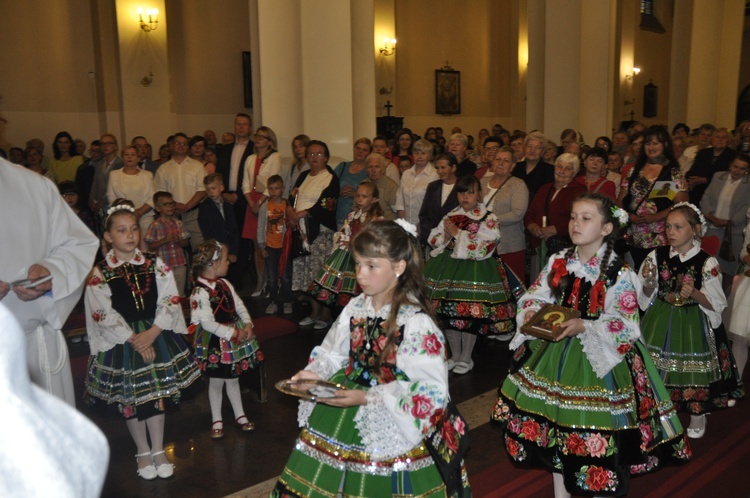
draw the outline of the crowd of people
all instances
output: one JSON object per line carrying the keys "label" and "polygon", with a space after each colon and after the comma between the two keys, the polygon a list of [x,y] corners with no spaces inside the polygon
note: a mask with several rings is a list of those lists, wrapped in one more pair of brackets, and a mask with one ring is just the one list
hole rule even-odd
{"label": "crowd of people", "polygon": [[[159,149],[156,161],[149,141],[140,135],[120,149],[115,136],[106,133],[87,146],[64,131],[55,135],[52,158],[45,157],[41,139],[8,151],[9,160],[57,183],[63,200],[101,242],[84,298],[91,356],[86,381],[86,403],[123,415],[137,448],[138,472],[143,479],[167,478],[174,472],[162,448],[165,406],[193,395],[202,374],[210,378],[211,438],[222,438],[221,401],[225,387],[240,429],[254,430],[242,407],[239,382],[264,359],[240,293],[269,300],[265,313],[290,315],[304,300],[311,311],[298,325],[330,332],[293,381],[329,381],[347,388],[334,397],[300,405],[302,432],[273,494],[288,497],[335,484],[339,491],[370,489],[372,496],[426,492],[439,486],[456,495],[470,489],[459,443],[466,429],[450,401],[448,371],[460,376],[473,370],[472,352],[479,335],[508,343],[514,355],[491,417],[504,429],[506,450],[516,463],[551,470],[556,494],[626,494],[630,477],[690,459],[689,439],[705,436],[706,414],[733,406],[743,395],[741,379],[750,346],[750,228],[750,122],[743,122],[734,133],[707,123],[694,130],[681,123],[671,129],[637,123],[588,144],[576,130],[563,130],[559,146],[539,131],[509,131],[498,125],[480,130],[476,141],[456,127],[446,137],[441,128],[428,128],[422,138],[405,127],[393,136],[355,139],[352,159],[331,167],[328,144],[301,134],[292,139],[290,161],[283,160],[275,132],[265,125],[254,130],[250,116],[240,113],[220,144],[211,129],[196,137],[176,132]],[[538,338],[523,327],[552,304],[575,312],[554,328],[556,340]],[[435,430],[454,436],[434,449],[427,443]],[[190,295],[191,327],[183,321],[181,298]],[[690,413],[690,425],[684,431],[676,415]],[[180,338],[195,331],[193,349]]]}

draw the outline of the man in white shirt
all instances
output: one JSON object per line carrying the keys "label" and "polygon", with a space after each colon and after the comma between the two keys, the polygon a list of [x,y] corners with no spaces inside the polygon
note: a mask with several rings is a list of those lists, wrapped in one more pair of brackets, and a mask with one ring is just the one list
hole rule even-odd
{"label": "man in white shirt", "polygon": [[172,150],[172,159],[160,166],[154,177],[154,192],[165,191],[171,193],[176,203],[176,212],[180,214],[183,223],[190,236],[190,245],[194,248],[201,244],[204,239],[198,223],[198,212],[197,207],[206,196],[203,180],[206,175],[204,167],[201,163],[188,157],[188,137],[183,133],[175,133],[170,143]]}
{"label": "man in white shirt", "polygon": [[[241,233],[244,226],[247,204],[247,200],[241,191],[244,177],[246,159],[253,153],[254,145],[251,139],[253,132],[252,120],[248,114],[240,113],[235,116],[234,125],[234,140],[219,150],[216,172],[222,174],[224,180],[225,190],[222,195],[225,201],[233,206],[238,232]],[[248,260],[251,256],[249,239],[240,238],[237,263],[230,265],[227,277],[238,291],[243,288],[242,277],[248,267]],[[254,264],[249,267],[256,273]],[[257,274],[253,280],[257,283]],[[254,282],[252,288],[256,287]]]}

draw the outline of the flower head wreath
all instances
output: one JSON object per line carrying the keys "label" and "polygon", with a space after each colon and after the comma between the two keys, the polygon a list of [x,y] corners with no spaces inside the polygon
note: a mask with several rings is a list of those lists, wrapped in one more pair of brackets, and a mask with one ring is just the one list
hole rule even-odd
{"label": "flower head wreath", "polygon": [[213,254],[211,258],[211,263],[213,263],[219,260],[221,256],[222,250],[222,246],[220,242],[213,240],[215,241],[213,241],[216,247]]}
{"label": "flower head wreath", "polygon": [[629,221],[629,215],[626,211],[621,208],[617,206],[612,206],[611,212],[614,217],[619,223],[620,227],[624,227]]}
{"label": "flower head wreath", "polygon": [[396,219],[395,222],[405,231],[409,234],[416,238],[417,238],[417,227],[404,219]]}
{"label": "flower head wreath", "polygon": [[700,235],[704,236],[707,230],[707,225],[706,220],[704,216],[697,206],[691,203],[687,202],[681,202],[674,205],[671,209],[672,210],[679,207],[683,206],[687,206],[695,212],[699,218],[701,226],[701,231]]}
{"label": "flower head wreath", "polygon": [[127,204],[119,204],[111,207],[107,209],[105,219],[105,224],[109,217],[116,213],[120,211],[127,211],[131,213],[135,214],[135,209],[131,206]]}

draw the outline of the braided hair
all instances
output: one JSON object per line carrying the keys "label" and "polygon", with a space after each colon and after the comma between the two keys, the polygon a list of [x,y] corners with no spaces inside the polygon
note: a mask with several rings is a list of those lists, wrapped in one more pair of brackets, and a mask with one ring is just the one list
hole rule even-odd
{"label": "braided hair", "polygon": [[204,270],[220,259],[223,251],[226,250],[226,246],[213,239],[210,239],[197,246],[193,254],[193,260],[191,269],[191,273],[194,279],[200,277]]}
{"label": "braided hair", "polygon": [[[573,204],[580,202],[591,202],[597,206],[597,210],[602,216],[602,226],[610,222],[614,228],[608,235],[604,236],[603,243],[607,246],[605,251],[600,260],[600,269],[599,280],[605,280],[610,264],[610,260],[614,247],[614,242],[619,236],[622,227],[614,212],[615,209],[622,209],[617,207],[612,199],[597,192],[587,192],[578,196],[573,202]],[[569,274],[560,278],[557,285],[553,285],[555,274],[551,271],[547,277],[547,281],[554,297],[558,299],[562,296],[567,288],[571,283],[573,277]],[[574,245],[565,252],[564,259],[566,262],[574,256],[576,247]]]}

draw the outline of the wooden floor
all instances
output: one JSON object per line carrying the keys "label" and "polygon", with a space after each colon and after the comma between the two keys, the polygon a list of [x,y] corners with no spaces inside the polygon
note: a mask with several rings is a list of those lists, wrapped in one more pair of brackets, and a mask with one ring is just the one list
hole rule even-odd
{"label": "wooden floor", "polygon": [[[267,496],[289,455],[298,432],[296,420],[297,400],[271,389],[266,403],[259,403],[253,392],[243,395],[245,410],[258,429],[253,433],[242,433],[231,426],[232,414],[227,399],[224,403],[225,437],[220,440],[209,439],[211,416],[206,392],[185,404],[176,412],[167,416],[165,442],[168,454],[175,467],[175,475],[167,480],[145,481],[136,476],[135,448],[123,420],[92,417],[109,439],[111,452],[109,469],[103,493],[104,497],[234,497]],[[451,374],[450,383],[451,395],[470,422],[472,442],[466,462],[475,496],[552,496],[551,478],[548,473],[516,469],[511,465],[503,448],[500,430],[488,421],[496,390],[508,367],[509,354],[506,343],[479,339],[474,354],[475,370],[463,376]],[[705,496],[709,489],[720,489],[723,497],[750,496],[750,401],[746,400],[733,409],[709,416],[707,436],[693,443],[696,458],[687,466],[664,470],[662,475],[677,484],[669,485],[656,474],[635,480],[629,496],[649,496],[661,486],[663,492],[652,496]],[[310,350],[323,339],[324,333],[301,327],[296,333],[268,340],[261,345],[266,357],[269,385],[290,376],[305,365]],[[247,298],[246,302],[254,318],[262,316],[268,300]],[[86,343],[69,345],[72,357],[88,355]],[[704,477],[713,487],[689,485],[692,476]],[[295,305],[294,321],[305,316],[307,310]],[[77,381],[77,394],[82,394],[83,385]]]}

